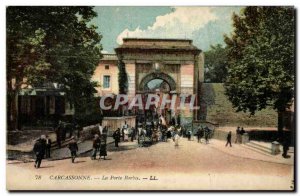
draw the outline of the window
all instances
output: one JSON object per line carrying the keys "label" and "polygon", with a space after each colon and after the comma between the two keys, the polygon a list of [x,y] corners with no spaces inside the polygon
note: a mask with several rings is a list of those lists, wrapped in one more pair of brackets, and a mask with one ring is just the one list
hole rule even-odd
{"label": "window", "polygon": [[109,69],[109,65],[105,65],[105,70],[108,70]]}
{"label": "window", "polygon": [[104,76],[103,77],[103,88],[110,88],[110,76],[106,75]]}

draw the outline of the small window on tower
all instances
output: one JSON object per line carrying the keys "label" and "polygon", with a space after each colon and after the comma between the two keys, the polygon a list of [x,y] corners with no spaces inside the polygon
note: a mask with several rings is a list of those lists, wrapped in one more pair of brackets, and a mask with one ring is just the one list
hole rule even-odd
{"label": "small window on tower", "polygon": [[105,69],[108,70],[109,69],[109,65],[105,65]]}
{"label": "small window on tower", "polygon": [[103,75],[103,88],[108,89],[106,88],[110,88],[110,76],[109,75],[105,75],[104,77]]}

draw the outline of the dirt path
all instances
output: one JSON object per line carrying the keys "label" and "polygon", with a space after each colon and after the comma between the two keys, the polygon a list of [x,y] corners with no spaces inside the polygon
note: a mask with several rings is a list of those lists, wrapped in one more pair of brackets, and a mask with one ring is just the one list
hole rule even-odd
{"label": "dirt path", "polygon": [[[93,190],[121,189],[132,190],[148,189],[163,190],[173,189],[220,190],[254,189],[263,190],[291,190],[293,175],[293,166],[247,159],[231,156],[207,145],[202,145],[192,141],[186,141],[186,139],[181,139],[179,148],[175,149],[173,142],[163,143],[159,143],[148,148],[139,148],[127,151],[111,152],[108,154],[109,160],[93,161],[88,158],[78,158],[76,164],[71,164],[70,160],[52,161],[43,163],[40,169],[35,169],[32,163],[12,164],[7,164],[7,185],[8,189],[24,189],[29,190],[38,189],[43,190],[47,189],[54,190],[74,190],[78,189]],[[83,175],[89,179],[73,180],[68,180],[64,178],[70,175]],[[154,178],[158,180],[150,180],[150,176]],[[57,179],[59,175],[62,179]]]}

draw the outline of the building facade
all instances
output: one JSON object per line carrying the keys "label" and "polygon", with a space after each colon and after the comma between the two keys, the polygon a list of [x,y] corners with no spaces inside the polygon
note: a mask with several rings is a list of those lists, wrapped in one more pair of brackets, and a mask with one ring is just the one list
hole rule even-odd
{"label": "building facade", "polygon": [[102,96],[109,93],[112,94],[118,94],[119,92],[118,75],[119,71],[118,66],[118,59],[116,55],[114,54],[103,54],[103,56],[94,72],[92,79],[92,80],[97,82],[100,86],[96,88],[98,96]]}
{"label": "building facade", "polygon": [[17,109],[18,117],[18,121],[19,129],[36,126],[45,127],[54,127],[63,116],[72,116],[74,113],[74,108],[67,100],[65,96],[65,92],[60,88],[58,84],[47,83],[42,85],[33,87],[25,88],[18,93],[18,97],[17,101],[18,105]]}

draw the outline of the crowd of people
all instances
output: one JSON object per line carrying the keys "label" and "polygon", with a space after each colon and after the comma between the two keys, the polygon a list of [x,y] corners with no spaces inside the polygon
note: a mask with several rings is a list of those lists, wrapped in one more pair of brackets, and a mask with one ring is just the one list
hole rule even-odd
{"label": "crowd of people", "polygon": [[113,134],[113,138],[115,139],[115,147],[118,147],[118,143],[122,141],[126,142],[130,139],[132,141],[136,140],[140,146],[148,146],[154,143],[159,142],[166,142],[170,139],[173,139],[176,149],[179,145],[179,138],[186,137],[190,141],[193,136],[195,136],[198,138],[198,142],[202,143],[201,137],[205,139],[205,143],[208,144],[209,140],[212,136],[213,131],[206,126],[200,126],[197,131],[192,132],[185,129],[181,126],[172,121],[168,126],[165,120],[161,115],[157,121],[145,121],[147,122],[139,121],[137,122],[136,127],[129,127],[125,120],[123,128],[118,128]]}
{"label": "crowd of people", "polygon": [[[209,143],[209,139],[212,135],[212,130],[210,130],[207,126],[203,127],[201,124],[197,131],[195,135],[197,136],[197,139],[198,143],[202,143],[202,140],[201,140],[204,136],[205,142],[207,144]],[[189,138],[190,136],[192,134],[189,134]]]}
{"label": "crowd of people", "polygon": [[[147,142],[152,144],[156,142],[166,142],[170,139],[172,139],[176,148],[178,148],[180,138],[185,137],[190,141],[193,135],[197,136],[199,142],[201,142],[201,138],[204,137],[206,145],[207,144],[211,135],[211,130],[207,127],[200,126],[196,133],[194,134],[190,131],[186,131],[179,125],[172,121],[173,124],[167,125],[165,120],[161,115],[157,122],[153,121],[141,122],[140,120],[135,127],[130,127],[125,120],[122,127],[118,128],[113,132],[112,137],[114,140],[114,145],[118,148],[120,142],[136,141],[142,146],[146,146]],[[92,153],[91,158],[93,160],[99,159],[100,161],[102,157],[105,161],[107,154],[107,147],[108,127],[99,124],[97,133],[93,135]],[[51,157],[51,150],[52,142],[48,135],[42,135],[35,143],[33,151],[34,151],[36,157],[35,166],[38,169],[41,165],[42,159]],[[60,148],[62,147],[62,141],[66,141],[67,130],[72,128],[60,121],[56,130],[56,139],[57,147]],[[75,136],[72,136],[73,132],[74,131],[70,131],[70,139],[67,146],[70,151],[71,162],[74,163],[79,149]]]}
{"label": "crowd of people", "polygon": [[[212,136],[212,130],[205,126],[201,125],[193,132],[190,130],[186,130],[179,125],[172,124],[168,126],[166,122],[161,115],[158,122],[153,121],[143,122],[139,121],[136,125],[136,127],[130,127],[125,120],[122,127],[118,128],[113,132],[112,137],[114,140],[114,146],[118,148],[120,142],[136,141],[141,145],[139,146],[144,146],[146,141],[151,142],[152,145],[155,142],[166,142],[170,139],[173,140],[175,148],[178,148],[180,139],[186,137],[188,141],[191,141],[194,136],[196,137],[198,143],[203,143],[208,144],[209,140]],[[95,160],[103,158],[104,161],[107,156],[107,147],[108,127],[99,124],[97,133],[93,137],[92,152],[91,159]],[[42,135],[36,142],[34,146],[34,151],[36,156],[35,167],[39,168],[41,164],[43,158],[51,158],[51,139],[46,135]],[[70,134],[71,138],[67,145],[69,149],[72,163],[74,163],[77,155],[78,149],[78,145],[75,137]],[[241,143],[241,137],[245,132],[243,128],[238,127],[236,131],[236,143]],[[231,130],[226,137],[227,141],[225,146],[232,146],[231,140],[232,136]],[[61,134],[57,135],[57,144],[60,149],[61,145]],[[61,132],[63,129],[62,123],[59,123],[56,133]]]}
{"label": "crowd of people", "polygon": [[[113,132],[112,137],[114,140],[114,146],[118,148],[120,142],[136,141],[141,145],[139,146],[144,146],[147,141],[152,143],[159,142],[166,142],[170,139],[174,141],[175,148],[178,148],[180,139],[186,137],[188,141],[191,141],[194,136],[197,138],[197,142],[200,143],[209,144],[209,139],[212,137],[213,131],[206,126],[201,125],[193,132],[190,130],[186,130],[179,125],[167,125],[163,117],[160,117],[158,122],[151,121],[153,122],[138,122],[135,127],[130,127],[125,120],[122,127],[118,128]],[[103,160],[105,160],[107,156],[107,147],[108,127],[106,126],[103,127],[99,124],[97,133],[93,135],[92,152],[91,159],[96,160],[98,155],[99,161],[103,156]],[[43,135],[38,139],[36,141],[33,150],[35,154],[36,158],[34,166],[39,169],[43,158],[51,158],[51,150],[52,142],[48,135]],[[78,145],[75,137],[70,134],[70,140],[67,145],[69,149],[72,163],[74,163],[78,152]],[[242,137],[246,132],[243,127],[237,127],[236,134],[235,143],[242,143]],[[232,131],[229,131],[226,137],[226,142],[225,147],[229,146],[232,147]],[[57,145],[59,149],[61,146],[61,135],[57,137]],[[63,130],[62,128],[62,124],[60,123],[57,129]],[[285,158],[287,149],[284,149],[284,156]]]}
{"label": "crowd of people", "polygon": [[236,138],[235,143],[239,143],[238,144],[242,143],[242,135],[245,134],[245,131],[243,127],[240,128],[239,125],[236,130]]}

